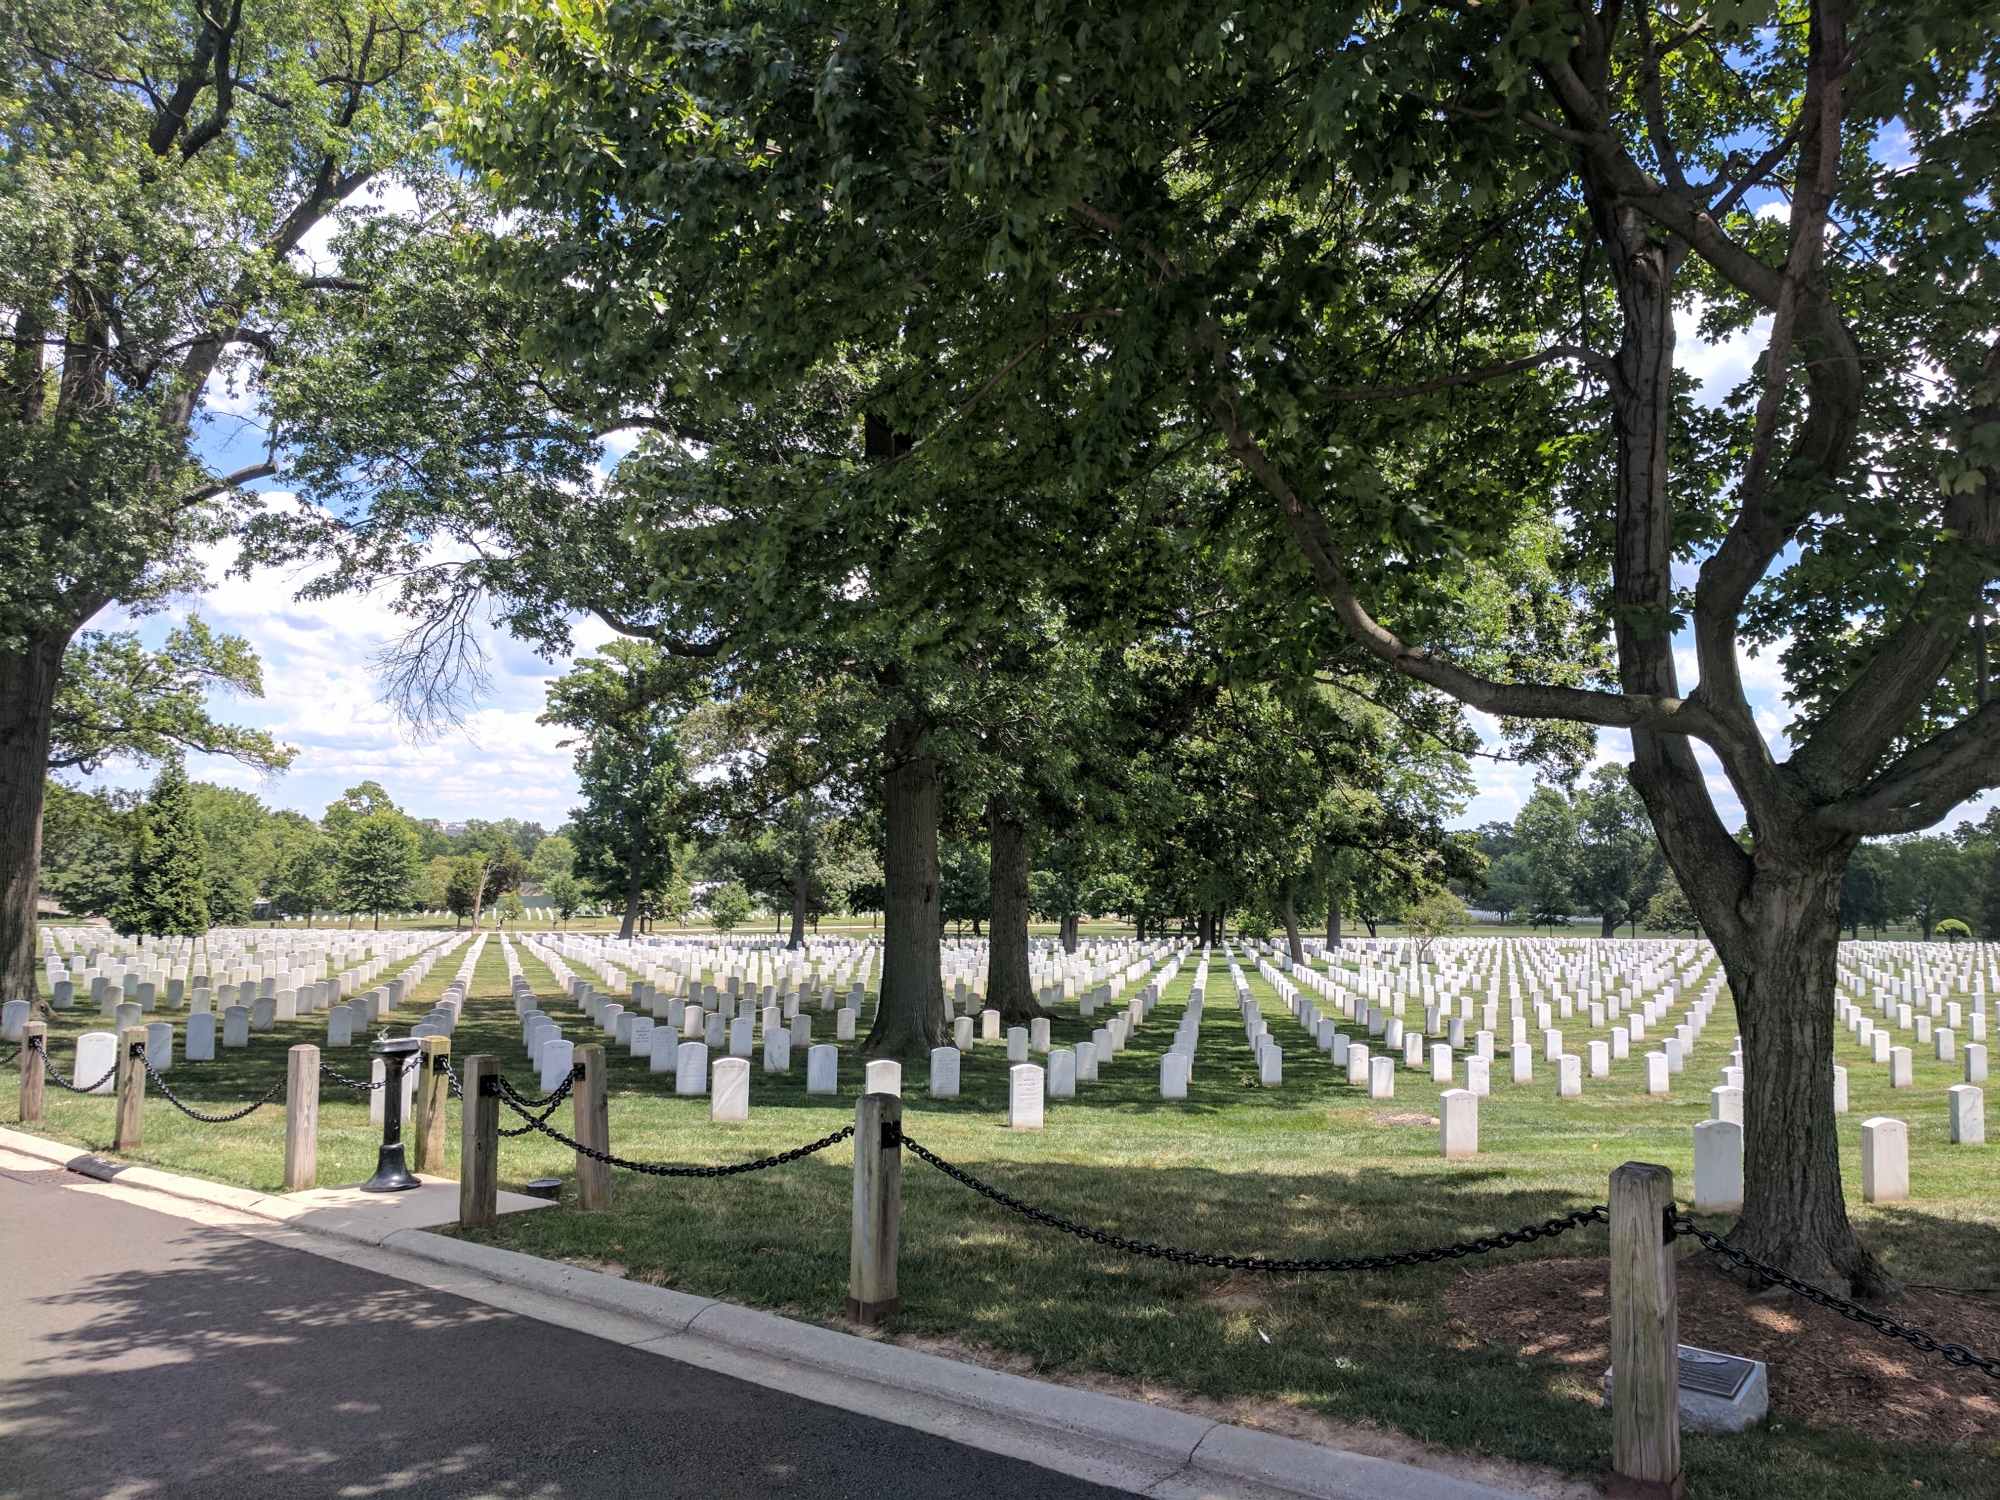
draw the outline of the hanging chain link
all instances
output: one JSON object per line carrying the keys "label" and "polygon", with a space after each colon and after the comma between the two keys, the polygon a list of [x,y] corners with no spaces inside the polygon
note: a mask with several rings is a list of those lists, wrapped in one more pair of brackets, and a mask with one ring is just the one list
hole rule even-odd
{"label": "hanging chain link", "polygon": [[[1177,1263],[1233,1270],[1280,1273],[1369,1271],[1455,1260],[1556,1236],[1590,1224],[1609,1222],[1609,1207],[1600,1205],[1511,1231],[1470,1241],[1422,1249],[1334,1259],[1278,1259],[1189,1251],[1131,1239],[1061,1217],[1028,1204],[954,1167],[903,1133],[899,1143],[936,1169],[999,1205],[1042,1224],[1116,1250]],[[884,1146],[892,1143],[885,1135]]]}
{"label": "hanging chain link", "polygon": [[162,1075],[150,1062],[144,1060],[143,1046],[135,1044],[134,1057],[142,1060],[147,1073],[167,1101],[183,1113],[202,1123],[215,1124],[230,1123],[244,1118],[269,1103],[286,1088],[288,1077],[282,1075],[263,1096],[239,1110],[221,1115],[210,1115],[194,1109],[175,1094]]}
{"label": "hanging chain link", "polygon": [[0,1060],[0,1067],[3,1067],[13,1062],[21,1053],[23,1048],[18,1046],[5,1058]]}
{"label": "hanging chain link", "polygon": [[1959,1344],[1941,1341],[1926,1331],[1916,1328],[1799,1278],[1731,1244],[1713,1232],[1700,1227],[1687,1215],[1676,1215],[1670,1222],[1675,1235],[1693,1237],[1710,1253],[1727,1260],[1849,1320],[1866,1325],[1889,1337],[1906,1341],[1922,1352],[1939,1354],[1950,1365],[1978,1370],[1991,1378],[2000,1379],[2000,1358],[1980,1356]]}
{"label": "hanging chain link", "polygon": [[41,1039],[37,1038],[27,1045],[41,1058],[45,1076],[60,1088],[81,1095],[95,1094],[104,1084],[113,1080],[119,1068],[115,1060],[109,1070],[91,1085],[79,1086],[62,1076],[49,1057]]}
{"label": "hanging chain link", "polygon": [[[539,1100],[527,1101],[502,1077],[494,1074],[492,1092],[528,1119],[526,1124],[515,1128],[499,1128],[500,1136],[512,1138],[526,1135],[550,1118],[561,1104],[572,1096],[574,1083],[582,1076],[583,1068],[579,1063],[554,1091]],[[540,1107],[543,1112],[537,1117],[529,1116],[529,1111]]]}
{"label": "hanging chain link", "polygon": [[350,1077],[323,1063],[319,1066],[321,1073],[331,1077],[339,1083],[351,1089],[359,1091],[372,1091],[380,1089],[385,1085],[381,1082],[364,1082]]}
{"label": "hanging chain link", "polygon": [[[496,1092],[501,1101],[529,1122],[515,1135],[531,1128],[588,1158],[637,1173],[663,1177],[720,1178],[776,1167],[812,1155],[853,1136],[855,1128],[850,1124],[819,1140],[787,1152],[754,1161],[727,1166],[679,1167],[632,1161],[587,1146],[545,1124],[546,1115],[538,1118],[529,1111],[546,1103],[551,1112],[565,1090],[538,1101],[526,1101],[503,1076],[495,1075]],[[573,1073],[568,1083],[573,1083],[577,1074]]]}

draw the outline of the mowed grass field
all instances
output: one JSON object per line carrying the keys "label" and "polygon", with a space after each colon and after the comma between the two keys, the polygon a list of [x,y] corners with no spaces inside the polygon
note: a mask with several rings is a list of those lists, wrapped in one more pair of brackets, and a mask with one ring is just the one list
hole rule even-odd
{"label": "mowed grass field", "polygon": [[[1190,1098],[1160,1101],[1157,1064],[1186,1005],[1191,962],[1127,1052],[1107,1061],[1076,1101],[1051,1101],[1043,1132],[1006,1130],[1004,1045],[982,1042],[964,1062],[961,1099],[929,1100],[923,1063],[905,1065],[906,1132],[934,1152],[1008,1192],[1067,1217],[1173,1247],[1278,1257],[1338,1257],[1466,1240],[1605,1200],[1607,1173],[1626,1159],[1668,1164],[1690,1197],[1692,1137],[1737,1030],[1726,995],[1669,1096],[1648,1098],[1638,1055],[1570,1101],[1556,1098],[1552,1064],[1517,1086],[1497,1064],[1476,1162],[1440,1161],[1429,1071],[1398,1069],[1396,1100],[1371,1101],[1310,1044],[1267,984],[1251,982],[1287,1058],[1285,1085],[1261,1090],[1221,963],[1213,969]],[[1063,1378],[1107,1374],[1214,1398],[1272,1398],[1343,1420],[1385,1423],[1424,1443],[1601,1478],[1609,1464],[1609,1424],[1587,1380],[1566,1366],[1479,1341],[1453,1322],[1443,1299],[1464,1263],[1365,1274],[1241,1278],[1113,1252],[1012,1215],[906,1155],[900,1272],[903,1307],[887,1334],[959,1339]],[[572,1205],[509,1220],[476,1238],[532,1253],[616,1265],[632,1277],[825,1322],[838,1319],[846,1293],[852,1153],[844,1144],[788,1166],[725,1180],[664,1179],[614,1173],[615,1211],[585,1216]],[[1872,1248],[1908,1282],[1976,1289],[2000,1287],[1994,1172],[2000,1148],[1948,1145],[1944,1091],[1959,1069],[1918,1056],[1916,1089],[1897,1092],[1842,1034],[1853,1106],[1839,1126],[1849,1202]],[[1863,1412],[1840,1430],[1804,1426],[1774,1411],[1772,1426],[1734,1438],[1687,1437],[1688,1493],[1706,1498],[2000,1494],[1996,1448],[1873,1441]],[[863,1069],[844,1043],[839,1097],[807,1096],[802,1056],[788,1075],[768,1076],[754,1059],[749,1123],[712,1125],[706,1100],[674,1097],[671,1077],[610,1048],[612,1149],[637,1160],[717,1165],[790,1149],[850,1123]],[[234,1126],[199,1126],[156,1098],[148,1101],[146,1146],[130,1159],[266,1190],[280,1186],[283,1116],[275,1105]],[[207,1110],[255,1097],[280,1074],[291,1042],[324,1040],[320,1016],[168,1074],[176,1089]],[[510,1078],[532,1088],[498,941],[488,939],[452,1050],[496,1053]],[[1873,1113],[1911,1123],[1913,1202],[1879,1211],[1860,1204],[1858,1128]],[[321,1183],[359,1181],[373,1168],[375,1141],[362,1098],[329,1085],[322,1092]],[[112,1102],[51,1093],[41,1132],[101,1152],[111,1145]],[[573,1155],[533,1134],[502,1143],[502,1186],[573,1173]],[[540,964],[516,945],[544,1009],[581,1041],[588,1026]],[[1592,1228],[1481,1259],[1603,1255],[1605,1231]],[[463,949],[443,960],[397,1019],[412,1022],[457,972]],[[52,1054],[67,1072],[75,1033],[99,1023],[75,1010],[61,1020]],[[1088,1038],[1090,1025],[1069,1017],[1054,1023],[1057,1045]],[[363,1077],[367,1052],[357,1045],[326,1060]],[[832,1017],[815,1015],[816,1040],[830,1039]],[[1593,1035],[1576,1020],[1571,1051]],[[446,1171],[456,1171],[456,1115]]]}

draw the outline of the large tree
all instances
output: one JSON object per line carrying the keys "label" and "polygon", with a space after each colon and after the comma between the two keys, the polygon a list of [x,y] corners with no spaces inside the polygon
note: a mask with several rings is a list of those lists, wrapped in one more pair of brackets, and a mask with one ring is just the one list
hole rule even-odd
{"label": "large tree", "polygon": [[207,872],[204,847],[183,767],[177,758],[169,760],[158,774],[146,803],[136,811],[137,829],[127,889],[109,912],[112,925],[124,934],[199,936],[208,930],[211,916],[206,899]]}
{"label": "large tree", "polygon": [[[690,382],[786,377],[804,343],[901,338],[926,351],[923,372],[875,395],[913,437],[908,482],[982,461],[993,434],[1069,423],[1080,496],[1105,497],[1162,441],[1210,444],[1253,489],[1301,568],[1273,570],[1273,588],[1312,588],[1388,668],[1518,727],[1565,723],[1630,731],[1633,777],[1676,876],[1721,954],[1743,1019],[1748,1146],[1741,1244],[1806,1275],[1870,1292],[1892,1287],[1847,1222],[1832,1113],[1832,1005],[1841,870],[1860,837],[1920,830],[2000,777],[1984,628],[2000,533],[2000,346],[1993,343],[1992,9],[1948,4],[1867,8],[1815,0],[1770,26],[1752,9],[1552,0],[1524,7],[1323,5],[1175,7],[1072,1],[1026,11],[856,0],[819,7],[687,4],[650,11],[509,11],[505,66],[463,119],[475,147],[525,201],[577,210],[548,260],[571,280],[574,338],[664,315],[677,326]],[[1675,313],[1699,297],[1711,332],[1758,329],[1762,356],[1734,411],[1694,413],[1674,369]],[[1744,639],[1780,651],[1798,713],[1782,761],[1757,723],[1738,660]],[[1492,630],[1515,609],[1491,578],[1533,552],[1557,605],[1534,630]],[[1752,824],[1747,848],[1717,815],[1694,745],[1719,759]],[[1686,632],[1700,684],[1683,691],[1673,645]]]}
{"label": "large tree", "polygon": [[302,250],[311,234],[388,168],[429,171],[431,147],[421,143],[425,93],[450,55],[437,45],[446,18],[422,0],[253,1],[202,10],[123,0],[20,0],[0,25],[0,128],[7,164],[0,218],[0,303],[7,343],[0,391],[0,721],[0,985],[12,993],[32,983],[40,817],[66,653],[76,632],[112,603],[143,613],[201,582],[201,548],[229,531],[246,502],[241,487],[276,471],[267,453],[219,473],[201,460],[202,416],[283,351],[290,325],[313,298],[341,295],[339,279],[322,277]]}
{"label": "large tree", "polygon": [[633,936],[649,892],[663,889],[675,873],[676,843],[688,837],[699,803],[678,731],[686,678],[665,654],[646,641],[619,639],[608,643],[597,655],[584,657],[551,686],[543,721],[575,731],[575,765],[585,803],[571,812],[569,837],[575,845],[577,872],[596,895],[623,908],[620,937]]}

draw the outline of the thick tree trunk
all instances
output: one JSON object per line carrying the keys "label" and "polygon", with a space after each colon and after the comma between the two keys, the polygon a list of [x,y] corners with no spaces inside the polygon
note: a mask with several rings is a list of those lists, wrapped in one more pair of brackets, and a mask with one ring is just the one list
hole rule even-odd
{"label": "thick tree trunk", "polygon": [[1342,944],[1342,913],[1340,900],[1336,897],[1329,900],[1326,928],[1326,943],[1331,948],[1340,948]]}
{"label": "thick tree trunk", "polygon": [[1029,902],[1030,840],[1027,829],[1007,815],[1006,809],[996,800],[989,813],[990,954],[987,981],[987,1006],[1000,1011],[1003,1026],[1027,1025],[1030,1019],[1045,1014],[1036,1002],[1029,973]]}
{"label": "thick tree trunk", "polygon": [[[1840,1179],[1831,1072],[1840,885],[1852,840],[1809,831],[1809,808],[1780,808],[1743,787],[1756,835],[1756,855],[1747,858],[1723,828],[1686,738],[1635,729],[1630,774],[1692,907],[1715,943],[1732,990],[1745,1050],[1745,1210],[1733,1236],[1745,1249],[1821,1284],[1867,1296],[1894,1295],[1897,1285],[1863,1249],[1846,1214]],[[1616,288],[1622,321],[1612,408],[1616,453],[1616,548],[1613,583],[1620,685],[1628,693],[1679,697],[1671,634],[1661,626],[1674,610],[1670,492],[1675,279],[1686,245],[1660,242],[1610,185],[1595,183],[1585,170],[1585,197]]]}
{"label": "thick tree trunk", "polygon": [[1061,940],[1066,953],[1073,954],[1079,945],[1080,918],[1079,914],[1071,913],[1061,919]]}
{"label": "thick tree trunk", "polygon": [[1288,953],[1292,961],[1297,964],[1303,964],[1305,956],[1303,950],[1293,896],[1287,890],[1283,903],[1283,916],[1286,930]]}
{"label": "thick tree trunk", "polygon": [[0,652],[0,999],[32,998],[36,992],[37,954],[36,939],[43,808],[48,768],[53,704],[68,636],[52,634],[30,638],[24,650]]}
{"label": "thick tree trunk", "polygon": [[1834,1013],[1839,937],[1838,904],[1848,847],[1845,841],[1802,852],[1752,876],[1742,909],[1743,918],[1714,940],[1731,987],[1743,1041],[1745,1078],[1745,1208],[1731,1237],[1745,1249],[1819,1284],[1869,1297],[1895,1296],[1901,1289],[1861,1245],[1847,1214],[1840,1179],[1837,1121],[1833,1111]]}
{"label": "thick tree trunk", "polygon": [[1617,919],[1609,913],[1600,914],[1600,938],[1609,939],[1616,936]]}
{"label": "thick tree trunk", "polygon": [[810,885],[810,868],[808,860],[802,855],[794,873],[792,897],[791,927],[787,946],[789,950],[796,951],[804,948],[808,898]]}
{"label": "thick tree trunk", "polygon": [[947,1032],[940,966],[940,876],[937,834],[936,765],[922,731],[899,725],[886,736],[884,899],[883,924],[884,939],[880,997],[875,1018],[862,1050],[865,1056],[920,1059],[945,1042]]}
{"label": "thick tree trunk", "polygon": [[629,874],[625,908],[619,932],[620,940],[630,940],[633,936],[642,894],[642,848],[636,840],[629,851]]}

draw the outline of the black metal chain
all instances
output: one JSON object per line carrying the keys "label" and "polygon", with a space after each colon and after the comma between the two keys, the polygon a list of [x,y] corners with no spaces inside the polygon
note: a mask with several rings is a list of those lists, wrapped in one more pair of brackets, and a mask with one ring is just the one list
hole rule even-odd
{"label": "black metal chain", "polygon": [[549,1119],[565,1100],[570,1097],[575,1077],[573,1072],[557,1089],[545,1098],[546,1107],[539,1116],[532,1116],[516,1102],[519,1097],[504,1080],[496,1076],[494,1092],[508,1102],[510,1107],[523,1115],[527,1122],[516,1128],[499,1128],[500,1136],[512,1138],[525,1135]]}
{"label": "black metal chain", "polygon": [[24,1048],[17,1046],[17,1048],[4,1059],[0,1059],[0,1067],[4,1067],[8,1064],[13,1062]]}
{"label": "black metal chain", "polygon": [[1131,1239],[1072,1221],[1035,1207],[985,1183],[935,1155],[905,1134],[899,1141],[923,1161],[990,1200],[1045,1225],[1116,1250],[1179,1263],[1235,1270],[1280,1273],[1367,1271],[1455,1260],[1552,1237],[1589,1224],[1609,1222],[1609,1207],[1600,1205],[1513,1231],[1444,1246],[1334,1259],[1275,1259],[1188,1251]]}
{"label": "black metal chain", "polygon": [[589,1158],[641,1174],[666,1177],[719,1178],[767,1169],[798,1160],[827,1148],[853,1136],[854,1128],[851,1124],[817,1141],[784,1153],[749,1162],[719,1167],[678,1167],[632,1161],[584,1145],[549,1126],[516,1103],[511,1085],[502,1077],[497,1080],[500,1099],[528,1121],[530,1127]]}
{"label": "black metal chain", "polygon": [[535,1109],[558,1103],[570,1097],[575,1083],[583,1077],[583,1064],[577,1063],[556,1088],[550,1094],[532,1098],[521,1093],[502,1075],[492,1075],[497,1094],[519,1111]]}
{"label": "black metal chain", "polygon": [[1672,1218],[1671,1227],[1676,1236],[1693,1236],[1706,1250],[1848,1319],[1868,1326],[1889,1337],[1905,1340],[1922,1352],[1939,1354],[1949,1365],[1980,1370],[1990,1378],[2000,1379],[2000,1358],[1980,1356],[1959,1344],[1941,1341],[1924,1330],[1906,1324],[1797,1277],[1733,1245],[1711,1231],[1701,1228],[1686,1214]]}
{"label": "black metal chain", "polygon": [[45,1076],[63,1090],[82,1095],[92,1095],[114,1078],[119,1068],[116,1060],[105,1074],[89,1086],[79,1086],[63,1077],[55,1067],[45,1048],[38,1039],[28,1044],[31,1050],[41,1057]]}
{"label": "black metal chain", "polygon": [[[214,1124],[230,1123],[244,1118],[267,1104],[285,1089],[289,1076],[281,1076],[263,1096],[240,1110],[222,1115],[209,1115],[193,1109],[176,1095],[160,1073],[148,1060],[143,1063],[147,1073],[169,1103],[192,1118],[203,1123]],[[143,1058],[143,1054],[135,1048],[135,1056]]]}
{"label": "black metal chain", "polygon": [[364,1082],[350,1077],[323,1063],[319,1066],[321,1073],[331,1077],[348,1088],[360,1091],[374,1091],[384,1087],[384,1082]]}

